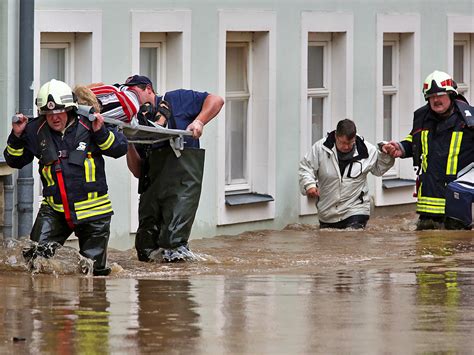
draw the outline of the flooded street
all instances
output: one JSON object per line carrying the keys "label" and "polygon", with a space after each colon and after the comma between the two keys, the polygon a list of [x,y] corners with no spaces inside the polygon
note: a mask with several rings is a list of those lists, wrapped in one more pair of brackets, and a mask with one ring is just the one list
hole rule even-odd
{"label": "flooded street", "polygon": [[110,249],[109,260],[114,272],[108,277],[81,276],[75,269],[75,264],[61,259],[63,247],[55,258],[45,261],[41,272],[30,273],[22,262],[20,246],[3,250],[0,254],[0,310],[3,320],[0,329],[0,352],[23,354],[141,354],[164,353],[221,354],[327,354],[346,353],[357,354],[474,353],[474,231],[414,231],[415,215],[407,214],[396,217],[372,218],[366,231],[319,230],[308,225],[292,225],[280,231],[262,231],[191,241],[191,249],[204,260],[189,263],[163,264],[137,262],[134,250],[120,251]]}

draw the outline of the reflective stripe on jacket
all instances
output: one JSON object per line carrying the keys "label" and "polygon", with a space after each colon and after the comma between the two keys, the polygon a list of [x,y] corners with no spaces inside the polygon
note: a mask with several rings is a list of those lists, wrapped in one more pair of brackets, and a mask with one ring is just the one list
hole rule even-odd
{"label": "reflective stripe on jacket", "polygon": [[[114,129],[103,126],[99,131],[93,132],[90,122],[85,118],[81,116],[62,133],[50,130],[48,135],[42,135],[40,141],[38,132],[44,125],[44,118],[40,116],[29,122],[21,137],[16,137],[12,132],[8,138],[8,143],[4,153],[5,159],[9,166],[19,169],[31,162],[35,156],[39,159],[39,172],[43,187],[43,204],[48,204],[56,211],[64,213],[55,167],[55,161],[48,163],[43,161],[41,153],[48,149],[59,159],[64,180],[73,223],[78,224],[111,215],[113,214],[112,206],[107,192],[108,188],[106,181],[104,155],[117,158],[126,154],[127,150],[127,141],[123,134]],[[46,129],[50,128],[46,125]]]}
{"label": "reflective stripe on jacket", "polygon": [[441,216],[445,214],[446,195],[446,185],[455,180],[458,172],[474,161],[474,131],[467,127],[463,115],[474,116],[474,108],[462,101],[455,101],[453,113],[446,119],[439,119],[430,108],[428,104],[414,112],[413,130],[401,143],[405,152],[405,157],[413,157],[414,165],[419,167],[419,174],[420,184],[417,197],[417,212],[420,214]]}

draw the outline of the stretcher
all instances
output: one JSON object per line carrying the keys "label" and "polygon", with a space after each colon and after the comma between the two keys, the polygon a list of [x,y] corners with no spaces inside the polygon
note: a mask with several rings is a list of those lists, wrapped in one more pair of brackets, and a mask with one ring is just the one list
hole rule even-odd
{"label": "stretcher", "polygon": [[[149,120],[149,125],[140,125],[135,121],[131,121],[130,123],[104,116],[104,123],[111,124],[117,126],[127,138],[129,143],[140,144],[153,144],[165,141],[169,141],[172,149],[179,158],[180,154],[180,151],[184,149],[184,136],[192,136],[192,132],[185,130],[171,129],[160,126]],[[78,105],[78,113],[89,118],[90,122],[95,120],[94,112],[95,111],[93,107],[85,105]],[[12,120],[13,123],[18,122],[19,118],[18,115],[13,115]]]}
{"label": "stretcher", "polygon": [[[171,129],[160,126],[149,120],[149,126],[136,123],[136,121],[131,121],[130,123],[107,117],[104,117],[104,122],[119,127],[127,138],[129,143],[140,144],[153,144],[165,141],[169,141],[172,149],[179,158],[179,151],[184,149],[184,136],[192,136],[192,132],[185,130]],[[78,113],[89,118],[90,121],[95,120],[94,109],[90,106],[82,105],[78,105]]]}

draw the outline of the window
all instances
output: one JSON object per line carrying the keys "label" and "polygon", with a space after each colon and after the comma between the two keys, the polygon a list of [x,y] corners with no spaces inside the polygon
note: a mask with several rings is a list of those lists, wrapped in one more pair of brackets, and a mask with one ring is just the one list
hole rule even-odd
{"label": "window", "polygon": [[68,69],[66,69],[66,63],[69,56],[70,44],[66,42],[67,43],[50,43],[42,42],[41,47],[41,55],[40,60],[43,64],[41,68],[40,79],[40,85],[42,85],[50,80],[54,78],[62,81],[67,82],[66,73],[68,73]]}
{"label": "window", "polygon": [[[39,72],[40,86],[51,79],[57,79],[65,82],[72,87],[78,84],[87,84],[92,82],[92,33],[87,33],[55,32],[42,32],[40,35],[40,49]],[[81,65],[76,65],[76,63],[81,63]]]}
{"label": "window", "polygon": [[329,66],[331,54],[331,33],[310,33],[308,45],[308,74],[307,78],[308,106],[308,120],[311,126],[311,145],[323,137],[325,133],[324,129],[330,125],[330,111],[329,107],[330,93],[330,66]]}
{"label": "window", "polygon": [[140,35],[140,68],[139,73],[150,78],[154,84],[156,88],[159,88],[160,92],[166,92],[166,86],[166,33],[142,33]]}
{"label": "window", "polygon": [[41,33],[40,66],[40,86],[52,79],[55,79],[63,81],[73,86],[75,79],[75,63],[74,59],[75,47],[75,33],[46,32]]}
{"label": "window", "polygon": [[[382,68],[382,77],[383,105],[382,140],[389,141],[398,133],[399,119],[399,111],[398,107],[399,103],[399,53],[400,35],[392,33],[384,34]],[[396,160],[394,166],[383,176],[388,177],[398,177],[398,160]]]}
{"label": "window", "polygon": [[253,203],[266,203],[273,200],[272,196],[267,193],[267,189],[262,183],[262,179],[253,174],[258,169],[254,157],[263,154],[256,151],[255,141],[260,134],[255,131],[258,121],[254,117],[254,109],[260,105],[254,105],[254,97],[251,93],[255,91],[252,85],[254,76],[259,76],[254,69],[254,65],[258,65],[259,50],[253,47],[254,42],[257,47],[262,46],[262,34],[247,32],[229,32],[227,33],[226,52],[226,75],[225,87],[226,93],[225,120],[226,124],[225,141],[225,184],[226,204],[231,206],[236,205],[243,205]]}
{"label": "window", "polygon": [[453,58],[453,78],[456,82],[458,86],[458,92],[469,99],[471,90],[472,51],[471,44],[473,35],[465,33],[457,33],[454,35]]}
{"label": "window", "polygon": [[[249,110],[250,97],[249,78],[249,66],[251,62],[248,57],[251,52],[251,40],[238,42],[228,41],[226,49],[226,103],[225,107],[226,111],[226,155],[225,178],[226,192],[236,191],[247,192],[251,190],[251,177],[249,149],[249,133],[251,117],[251,110]],[[232,39],[233,36],[229,33],[228,38]],[[247,37],[251,37],[249,33]]]}
{"label": "window", "polygon": [[252,221],[256,221],[275,218],[275,83],[276,41],[275,37],[276,21],[275,13],[269,11],[221,10],[219,14],[219,84],[218,93],[226,99],[224,110],[220,114],[225,116],[216,121],[218,129],[217,170],[217,225],[223,225]]}
{"label": "window", "polygon": [[470,103],[474,102],[474,16],[448,15],[447,18],[448,44],[448,67],[447,72],[451,74],[458,85],[458,90]]}
{"label": "window", "polygon": [[[375,137],[371,143],[394,140],[399,141],[405,138],[412,128],[414,111],[423,104],[420,80],[420,47],[419,43],[420,23],[419,15],[401,15],[377,14],[377,27],[376,90],[377,88],[375,119]],[[396,159],[394,165],[382,178],[374,177],[375,187],[374,202],[376,206],[403,204],[413,202],[412,194],[415,183],[415,178],[411,159]]]}

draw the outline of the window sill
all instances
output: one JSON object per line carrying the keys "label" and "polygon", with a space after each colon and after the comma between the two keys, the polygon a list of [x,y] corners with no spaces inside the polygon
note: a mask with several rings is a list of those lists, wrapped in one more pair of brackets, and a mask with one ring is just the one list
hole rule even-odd
{"label": "window sill", "polygon": [[264,203],[274,201],[274,199],[271,195],[255,193],[242,193],[244,194],[226,195],[225,198],[225,202],[227,206],[234,206],[259,203]]}
{"label": "window sill", "polygon": [[383,180],[382,185],[383,189],[390,189],[397,188],[410,187],[415,186],[416,182],[415,180],[409,179],[386,179],[388,180]]}

